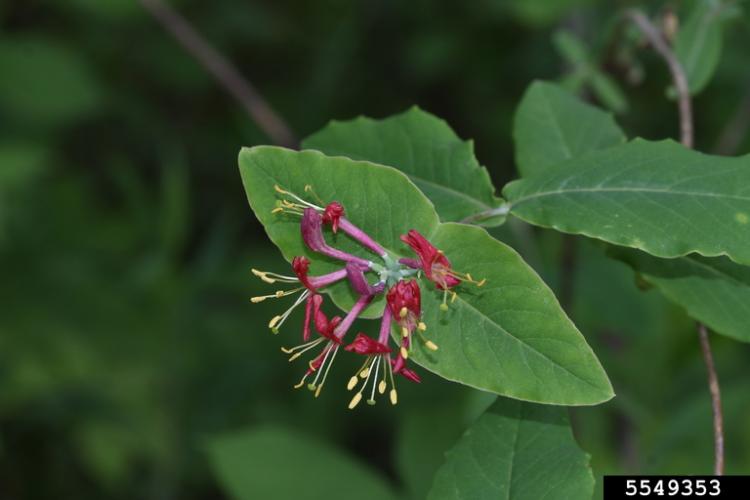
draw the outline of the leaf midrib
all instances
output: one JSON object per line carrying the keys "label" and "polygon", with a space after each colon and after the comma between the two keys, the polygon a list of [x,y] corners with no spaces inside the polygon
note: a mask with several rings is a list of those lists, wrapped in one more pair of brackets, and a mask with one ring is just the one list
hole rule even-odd
{"label": "leaf midrib", "polygon": [[532,352],[537,354],[565,372],[571,375],[575,378],[594,388],[599,392],[606,392],[600,386],[596,385],[590,381],[583,378],[547,356],[547,355],[533,347],[522,339],[512,334],[477,308],[469,303],[459,295],[455,298],[457,302],[464,305],[478,314],[497,327],[501,332],[524,346]]}
{"label": "leaf midrib", "polygon": [[709,198],[732,199],[750,202],[750,196],[745,196],[719,193],[692,191],[675,191],[666,189],[644,188],[609,187],[605,188],[598,187],[596,188],[582,188],[562,189],[549,191],[539,192],[513,200],[509,201],[511,210],[516,206],[522,203],[538,198],[559,195],[587,193],[621,193],[625,192],[646,193],[660,194],[667,195],[705,197]]}

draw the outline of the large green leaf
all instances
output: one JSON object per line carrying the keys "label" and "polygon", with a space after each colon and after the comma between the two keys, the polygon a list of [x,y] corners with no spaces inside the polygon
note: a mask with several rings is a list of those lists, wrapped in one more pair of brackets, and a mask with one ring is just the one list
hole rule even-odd
{"label": "large green leaf", "polygon": [[[487,171],[476,159],[472,141],[462,141],[446,122],[414,106],[403,113],[381,120],[360,117],[350,121],[339,122],[335,121],[303,141],[303,148],[317,149],[331,156],[339,155],[358,160],[364,160],[394,167],[406,173],[410,178],[433,203],[442,220],[457,222],[477,213],[492,209],[502,202],[494,196],[495,191]],[[500,223],[501,219],[495,218],[487,222]]]}
{"label": "large green leaf", "polygon": [[688,149],[672,141],[653,142],[637,139],[624,145],[598,151],[567,161],[549,172],[508,184],[503,191],[510,203],[511,213],[531,223],[569,233],[586,235],[620,245],[640,249],[657,256],[671,258],[695,252],[705,256],[727,255],[738,263],[750,263],[750,157],[728,158],[705,155]]}
{"label": "large green leaf", "polygon": [[428,500],[470,499],[475,500],[505,499],[514,500],[590,499],[593,493],[594,479],[589,466],[589,456],[578,447],[573,437],[564,408],[537,405],[504,399],[500,399],[467,430],[459,442],[447,455],[446,462],[437,473]]}
{"label": "large green leaf", "polygon": [[[459,296],[446,314],[438,310],[443,296],[433,285],[423,286],[424,321],[428,324],[428,336],[441,345],[437,353],[416,346],[413,355],[417,362],[445,378],[499,394],[531,401],[561,404],[593,404],[612,398],[611,387],[603,369],[580,333],[565,315],[551,291],[514,250],[492,238],[481,228],[452,223],[439,224],[432,206],[404,174],[392,168],[341,157],[328,157],[316,151],[296,152],[276,147],[256,147],[240,152],[240,168],[250,204],[271,238],[288,260],[297,255],[306,254],[313,262],[313,273],[328,271],[341,266],[306,250],[300,236],[298,219],[271,214],[277,200],[274,183],[302,194],[309,183],[324,200],[335,199],[343,203],[351,220],[370,234],[395,258],[408,255],[408,248],[397,238],[413,227],[424,234],[448,255],[457,269],[488,280],[484,287],[460,286]],[[331,291],[334,301],[344,309],[351,305],[352,297],[347,284],[341,283]],[[355,253],[366,255],[343,235],[338,235],[337,246]],[[369,317],[377,316],[383,304],[375,303]]]}
{"label": "large green leaf", "polygon": [[707,85],[717,66],[720,58],[722,47],[722,2],[718,0],[698,0],[684,25],[679,29],[675,42],[675,54],[682,65],[685,72],[691,95],[699,92]]}
{"label": "large green leaf", "polygon": [[559,86],[551,83],[537,81],[530,86],[524,95],[516,112],[514,124],[514,135],[517,167],[521,175],[525,177],[540,174],[568,159],[577,157],[587,152],[620,144],[625,141],[624,135],[615,122],[610,114],[590,105],[584,103]]}
{"label": "large green leaf", "polygon": [[750,341],[750,267],[739,265],[724,257],[714,258],[707,258],[696,255],[690,255],[674,259],[660,259],[636,250],[620,248],[613,248],[609,251],[613,256],[631,265],[642,278],[659,289],[667,298],[686,309],[689,315],[705,324],[718,333],[746,342]]}
{"label": "large green leaf", "polygon": [[439,310],[442,293],[429,286],[423,286],[423,318],[428,327],[429,338],[437,343],[441,349],[436,353],[418,347],[413,357],[419,364],[445,378],[516,399],[557,404],[592,404],[608,400],[613,394],[603,369],[582,336],[560,307],[553,293],[513,249],[489,236],[484,229],[455,223],[441,224],[430,240],[448,255],[456,269],[488,280],[483,288],[463,288],[447,313]]}
{"label": "large green leaf", "polygon": [[350,499],[355,491],[356,498],[365,500],[384,500],[396,498],[394,494],[382,478],[355,459],[323,442],[290,429],[273,426],[268,426],[220,437],[213,440],[208,449],[213,469],[224,489],[236,500],[281,499],[312,500],[326,499],[335,500]]}

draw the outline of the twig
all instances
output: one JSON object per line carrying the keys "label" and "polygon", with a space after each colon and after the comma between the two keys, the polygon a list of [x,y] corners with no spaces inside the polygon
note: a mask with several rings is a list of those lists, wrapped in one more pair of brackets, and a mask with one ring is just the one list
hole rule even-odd
{"label": "twig", "polygon": [[693,148],[693,126],[692,109],[689,88],[685,72],[676,56],[660,32],[643,13],[637,10],[630,10],[625,13],[626,18],[630,19],[646,37],[651,45],[662,57],[669,68],[678,97],[678,104],[680,128],[680,138],[683,145],[689,148]]}
{"label": "twig", "polygon": [[714,452],[715,458],[714,475],[723,475],[724,471],[724,449],[723,416],[722,411],[720,389],[710,345],[707,328],[703,323],[697,323],[697,325],[702,353],[708,374],[708,381],[711,397],[713,416],[714,438]]}
{"label": "twig", "polygon": [[[678,94],[678,103],[680,126],[680,138],[683,145],[689,148],[693,148],[693,122],[690,93],[686,76],[681,64],[659,31],[644,14],[636,10],[626,11],[626,17],[633,21],[647,38],[653,47],[664,59],[672,75],[673,82]],[[706,326],[698,321],[697,327],[699,334],[701,347],[708,374],[709,389],[711,393],[714,434],[715,475],[722,475],[724,470],[724,449],[723,418],[721,406],[720,389],[709,341]]]}
{"label": "twig", "polygon": [[139,0],[142,5],[183,47],[190,54],[211,74],[222,87],[238,101],[251,117],[275,144],[290,147],[296,147],[297,142],[291,130],[283,120],[262,97],[249,81],[242,76],[236,67],[213,47],[190,25],[188,21],[172,8],[161,0]]}

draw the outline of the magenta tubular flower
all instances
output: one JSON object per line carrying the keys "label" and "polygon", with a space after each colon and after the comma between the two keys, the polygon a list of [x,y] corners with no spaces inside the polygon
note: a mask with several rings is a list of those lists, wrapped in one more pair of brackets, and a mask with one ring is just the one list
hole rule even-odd
{"label": "magenta tubular flower", "polygon": [[[484,285],[486,280],[475,281],[469,273],[459,273],[453,269],[450,262],[444,254],[433,245],[422,235],[412,228],[407,234],[401,236],[401,240],[410,246],[420,259],[401,258],[398,262],[409,267],[422,270],[426,278],[435,284],[436,288],[444,292],[441,310],[448,310],[447,297],[449,290],[459,285],[462,281],[470,283],[480,287]],[[452,300],[456,299],[456,293],[451,290]]]}
{"label": "magenta tubular flower", "polygon": [[457,286],[461,281],[458,277],[453,274],[450,263],[446,256],[430,243],[425,237],[413,229],[408,231],[407,235],[402,235],[401,240],[409,246],[419,256],[419,262],[412,259],[402,259],[401,263],[417,268],[421,268],[427,278],[435,284],[437,288],[443,290]]}
{"label": "magenta tubular flower", "polygon": [[301,232],[303,240],[311,250],[317,252],[335,259],[358,264],[366,268],[370,268],[370,262],[361,258],[331,247],[326,243],[322,231],[322,216],[314,209],[310,208],[306,208],[303,214],[301,224]]}
{"label": "magenta tubular flower", "polygon": [[380,282],[375,285],[370,285],[366,279],[363,270],[358,264],[352,263],[347,263],[346,268],[346,273],[353,290],[359,295],[363,296],[366,295],[375,295],[381,293],[385,287],[385,283]]}
{"label": "magenta tubular flower", "polygon": [[331,225],[331,228],[334,234],[338,232],[339,224],[341,219],[344,214],[344,207],[338,202],[335,201],[328,204],[325,208],[323,212],[322,219],[323,223]]}

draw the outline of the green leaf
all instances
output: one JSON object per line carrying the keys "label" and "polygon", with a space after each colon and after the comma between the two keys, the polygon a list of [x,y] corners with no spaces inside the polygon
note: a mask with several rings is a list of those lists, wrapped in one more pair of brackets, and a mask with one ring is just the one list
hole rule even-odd
{"label": "green leaf", "polygon": [[[295,152],[281,148],[261,146],[242,150],[239,160],[243,181],[251,206],[272,240],[281,250],[287,260],[303,253],[311,259],[315,275],[342,267],[307,250],[300,236],[299,219],[271,214],[277,200],[274,184],[304,194],[304,185],[312,185],[323,200],[336,199],[346,207],[348,218],[378,241],[395,259],[412,254],[398,238],[412,228],[417,229],[448,255],[456,269],[488,280],[484,287],[459,286],[460,294],[447,313],[440,312],[442,293],[431,284],[422,287],[423,317],[428,326],[428,337],[441,345],[438,352],[427,351],[420,343],[412,349],[414,360],[445,378],[494,393],[531,401],[570,405],[599,403],[612,397],[611,387],[604,371],[583,337],[565,315],[551,291],[513,249],[491,238],[483,228],[451,223],[439,224],[432,206],[406,176],[393,168],[341,157],[327,157],[316,151]],[[348,284],[343,282],[332,288],[331,296],[340,307],[347,310],[354,301]],[[338,234],[335,245],[354,254],[367,255],[343,234]],[[377,317],[382,309],[382,297],[370,308],[369,317]]]}
{"label": "green leaf", "polygon": [[353,458],[323,442],[293,430],[274,426],[266,426],[217,438],[211,441],[208,450],[213,469],[223,487],[234,500],[281,499],[312,500],[324,499],[351,498],[352,492],[356,492],[356,498],[364,500],[379,500],[394,499],[395,495],[380,476]]}
{"label": "green leaf", "polygon": [[681,63],[686,74],[690,93],[694,95],[701,91],[709,82],[718,64],[722,49],[722,28],[723,20],[721,15],[722,5],[719,0],[698,0],[684,25],[679,29],[675,42],[675,54]]}
{"label": "green leaf", "polygon": [[525,177],[543,173],[567,159],[578,157],[587,152],[620,144],[625,141],[625,137],[610,114],[590,105],[584,103],[557,85],[545,82],[537,81],[530,86],[524,95],[516,112],[514,123],[514,138],[516,146],[516,162],[520,174]]}
{"label": "green leaf", "polygon": [[[462,141],[446,122],[414,106],[403,113],[381,120],[360,117],[350,121],[340,122],[334,121],[302,142],[303,148],[316,149],[330,156],[344,156],[357,160],[364,160],[394,167],[405,173],[433,203],[442,220],[457,222],[477,213],[492,209],[503,202],[494,196],[495,189],[485,168],[480,166],[475,156],[472,141]],[[502,219],[494,219],[483,223],[494,225],[502,223]]]}
{"label": "green leaf", "polygon": [[487,499],[530,500],[553,499],[590,499],[593,493],[594,479],[590,468],[588,455],[580,449],[574,440],[564,408],[536,405],[504,399],[500,399],[470,427],[452,450],[447,454],[446,462],[437,473],[428,500],[468,499],[477,500]]}
{"label": "green leaf", "polygon": [[729,158],[705,155],[688,149],[672,141],[653,142],[637,139],[624,145],[592,153],[565,162],[549,172],[509,183],[503,191],[510,202],[511,213],[533,224],[575,234],[581,234],[623,246],[637,248],[660,257],[672,258],[695,252],[705,256],[726,255],[738,263],[750,263],[750,194],[747,188],[750,184],[750,157]]}
{"label": "green leaf", "polygon": [[612,256],[627,263],[646,281],[656,287],[670,300],[684,308],[691,317],[704,323],[716,332],[744,342],[750,342],[750,268],[739,265],[724,257],[714,258],[707,258],[696,255],[689,255],[674,259],[660,259],[639,251],[621,248],[612,248],[609,252]]}
{"label": "green leaf", "polygon": [[604,371],[583,337],[560,307],[553,293],[513,249],[491,237],[481,228],[452,223],[441,224],[430,240],[448,256],[456,269],[488,281],[482,288],[461,287],[457,298],[446,313],[439,309],[443,294],[432,286],[422,286],[423,321],[428,325],[428,337],[439,345],[439,350],[435,354],[418,344],[413,357],[419,364],[445,378],[502,395],[528,401],[567,405],[596,404],[610,399],[614,394]]}

